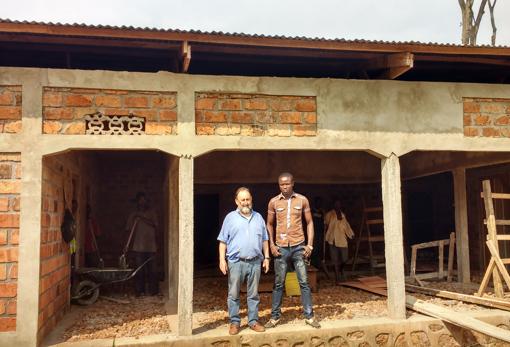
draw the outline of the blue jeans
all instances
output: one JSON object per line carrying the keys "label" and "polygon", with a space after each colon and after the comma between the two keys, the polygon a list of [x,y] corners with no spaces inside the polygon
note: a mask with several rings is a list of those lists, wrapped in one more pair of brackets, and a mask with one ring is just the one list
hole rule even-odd
{"label": "blue jeans", "polygon": [[240,291],[242,283],[246,280],[247,282],[247,296],[248,318],[248,323],[250,326],[258,321],[258,310],[260,299],[259,300],[258,288],[261,272],[261,260],[257,258],[257,259],[246,261],[228,262],[228,296],[227,301],[230,323],[239,325],[240,323],[239,309],[240,305]]}
{"label": "blue jeans", "polygon": [[275,279],[272,296],[272,305],[271,318],[278,319],[281,317],[281,306],[284,286],[288,265],[291,261],[294,266],[300,288],[303,311],[305,318],[309,319],[313,317],[313,312],[311,290],[307,278],[307,270],[303,254],[304,251],[302,243],[300,245],[288,247],[278,247],[281,255],[275,258],[274,263]]}

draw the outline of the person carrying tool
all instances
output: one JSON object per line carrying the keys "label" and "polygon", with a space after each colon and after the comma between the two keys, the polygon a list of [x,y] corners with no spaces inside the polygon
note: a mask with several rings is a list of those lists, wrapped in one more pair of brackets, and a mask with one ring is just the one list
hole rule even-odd
{"label": "person carrying tool", "polygon": [[[158,219],[156,213],[149,207],[145,192],[138,192],[135,199],[138,207],[129,216],[126,225],[126,231],[131,233],[129,239],[133,238],[132,251],[134,255],[135,265],[138,269],[146,260],[152,257],[155,258],[157,250],[156,237],[156,233],[158,226]],[[155,268],[155,259],[153,259],[140,269],[135,278],[135,290],[136,296],[148,295],[157,295],[159,291],[158,286]]]}
{"label": "person carrying tool", "polygon": [[86,229],[84,246],[85,258],[85,266],[90,267],[104,267],[104,263],[99,251],[98,242],[97,244],[98,239],[101,235],[101,230],[95,219],[92,214],[91,206],[88,203],[86,206],[86,214],[87,224]]}

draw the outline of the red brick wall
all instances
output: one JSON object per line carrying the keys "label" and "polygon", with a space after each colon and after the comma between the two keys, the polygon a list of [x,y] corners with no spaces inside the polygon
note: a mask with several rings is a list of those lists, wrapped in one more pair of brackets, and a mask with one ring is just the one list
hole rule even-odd
{"label": "red brick wall", "polygon": [[471,137],[510,137],[510,99],[473,98],[464,98],[463,108],[464,114],[463,125],[464,123],[464,135]]}
{"label": "red brick wall", "polygon": [[21,86],[0,86],[0,133],[19,133],[21,130],[22,104],[22,90]]}
{"label": "red brick wall", "polygon": [[280,96],[253,94],[209,93],[195,93],[195,107],[196,135],[230,135],[253,136],[315,136],[317,132],[316,98],[311,96]]}
{"label": "red brick wall", "polygon": [[0,153],[0,332],[11,331],[16,330],[17,290],[18,256],[19,222],[20,200],[21,171],[20,153]]}
{"label": "red brick wall", "polygon": [[[62,240],[60,228],[64,210],[63,189],[64,174],[68,175],[68,169],[55,157],[43,159],[42,190],[41,240],[40,256],[41,260],[40,268],[39,299],[39,336],[45,336],[56,324],[65,312],[69,304],[70,270],[70,257],[69,246]],[[69,197],[73,195],[65,194]]]}
{"label": "red brick wall", "polygon": [[84,115],[99,112],[109,115],[127,115],[131,114],[146,118],[145,134],[176,134],[177,114],[176,93],[170,92],[135,91],[121,90],[62,88],[45,87],[43,91],[43,134],[85,134],[85,124]]}

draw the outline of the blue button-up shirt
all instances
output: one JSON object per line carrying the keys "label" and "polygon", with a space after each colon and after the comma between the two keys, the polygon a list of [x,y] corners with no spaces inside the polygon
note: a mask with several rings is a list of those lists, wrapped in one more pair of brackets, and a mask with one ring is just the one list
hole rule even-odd
{"label": "blue button-up shirt", "polygon": [[256,258],[263,259],[263,242],[268,240],[268,235],[265,222],[261,215],[253,210],[249,218],[244,217],[238,209],[229,213],[225,218],[220,232],[217,239],[227,245],[227,252],[226,254],[228,261],[235,262],[239,261],[239,258],[248,259],[254,259]]}

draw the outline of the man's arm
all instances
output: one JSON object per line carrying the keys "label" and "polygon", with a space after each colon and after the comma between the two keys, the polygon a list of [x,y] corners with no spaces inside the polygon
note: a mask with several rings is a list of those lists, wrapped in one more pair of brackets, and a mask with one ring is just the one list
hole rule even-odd
{"label": "man's arm", "polygon": [[267,240],[263,242],[263,249],[264,259],[263,263],[264,273],[267,273],[269,270],[269,259],[270,261],[269,252],[269,243]]}
{"label": "man's arm", "polygon": [[269,238],[269,245],[272,255],[276,257],[281,255],[278,248],[275,244],[275,236],[274,232],[275,232],[274,226],[275,218],[274,206],[273,208],[271,201],[268,206],[267,223],[266,225]]}
{"label": "man's arm", "polygon": [[221,241],[219,243],[219,267],[221,271],[224,275],[226,275],[228,271],[228,266],[226,260],[226,243],[225,243]]}
{"label": "man's arm", "polygon": [[305,219],[307,226],[307,237],[308,243],[304,250],[304,255],[305,257],[309,257],[311,255],[313,248],[314,232],[314,228],[312,214],[309,205],[308,200],[304,200],[306,201],[304,208],[304,213]]}

